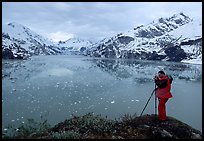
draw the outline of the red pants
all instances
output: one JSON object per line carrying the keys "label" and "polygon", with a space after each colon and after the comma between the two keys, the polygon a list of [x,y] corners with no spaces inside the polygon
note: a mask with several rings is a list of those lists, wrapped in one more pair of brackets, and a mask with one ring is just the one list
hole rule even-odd
{"label": "red pants", "polygon": [[158,110],[159,114],[159,120],[166,120],[166,106],[165,105],[168,100],[168,98],[158,98],[159,100]]}

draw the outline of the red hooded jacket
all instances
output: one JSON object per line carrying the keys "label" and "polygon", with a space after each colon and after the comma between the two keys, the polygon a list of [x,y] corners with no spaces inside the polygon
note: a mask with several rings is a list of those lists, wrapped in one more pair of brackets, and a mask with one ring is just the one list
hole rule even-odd
{"label": "red hooded jacket", "polygon": [[157,78],[155,81],[155,82],[158,87],[156,91],[156,96],[159,98],[169,98],[173,97],[170,91],[171,90],[171,86],[169,78],[165,75],[163,78]]}

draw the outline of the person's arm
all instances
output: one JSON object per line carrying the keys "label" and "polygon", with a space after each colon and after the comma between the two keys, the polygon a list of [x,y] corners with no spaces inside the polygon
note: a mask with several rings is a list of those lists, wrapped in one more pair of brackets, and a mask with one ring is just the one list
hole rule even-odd
{"label": "person's arm", "polygon": [[155,79],[155,83],[159,88],[163,88],[167,86],[167,79],[159,80],[159,78],[157,78]]}

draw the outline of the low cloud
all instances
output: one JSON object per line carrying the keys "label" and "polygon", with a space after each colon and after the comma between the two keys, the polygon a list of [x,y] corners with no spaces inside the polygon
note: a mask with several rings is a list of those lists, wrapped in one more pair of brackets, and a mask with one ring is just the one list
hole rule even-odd
{"label": "low cloud", "polygon": [[74,35],[66,32],[59,31],[57,32],[48,34],[47,37],[51,39],[55,42],[61,41],[65,41],[71,38],[74,38]]}

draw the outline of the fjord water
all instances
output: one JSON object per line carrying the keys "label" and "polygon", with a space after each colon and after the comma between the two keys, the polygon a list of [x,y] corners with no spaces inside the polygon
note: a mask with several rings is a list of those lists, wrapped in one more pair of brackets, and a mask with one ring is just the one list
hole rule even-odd
{"label": "fjord water", "polygon": [[[125,114],[136,114],[139,116],[155,86],[153,78],[161,68],[167,73],[172,75],[174,79],[172,86],[172,91],[173,98],[169,99],[166,105],[167,115],[174,117],[186,123],[202,132],[202,65],[197,65],[172,62],[135,60],[121,59],[110,59],[92,58],[84,56],[62,55],[58,56],[34,56],[28,60],[2,60],[2,129],[5,130],[5,126],[9,124],[14,125],[18,125],[25,122],[27,118],[32,118],[36,120],[40,120],[40,116],[45,115],[49,123],[54,125],[74,115],[82,115],[89,112],[93,112],[96,116],[100,114],[105,117],[112,119],[118,118]],[[154,114],[154,98],[153,96],[143,114]]]}

